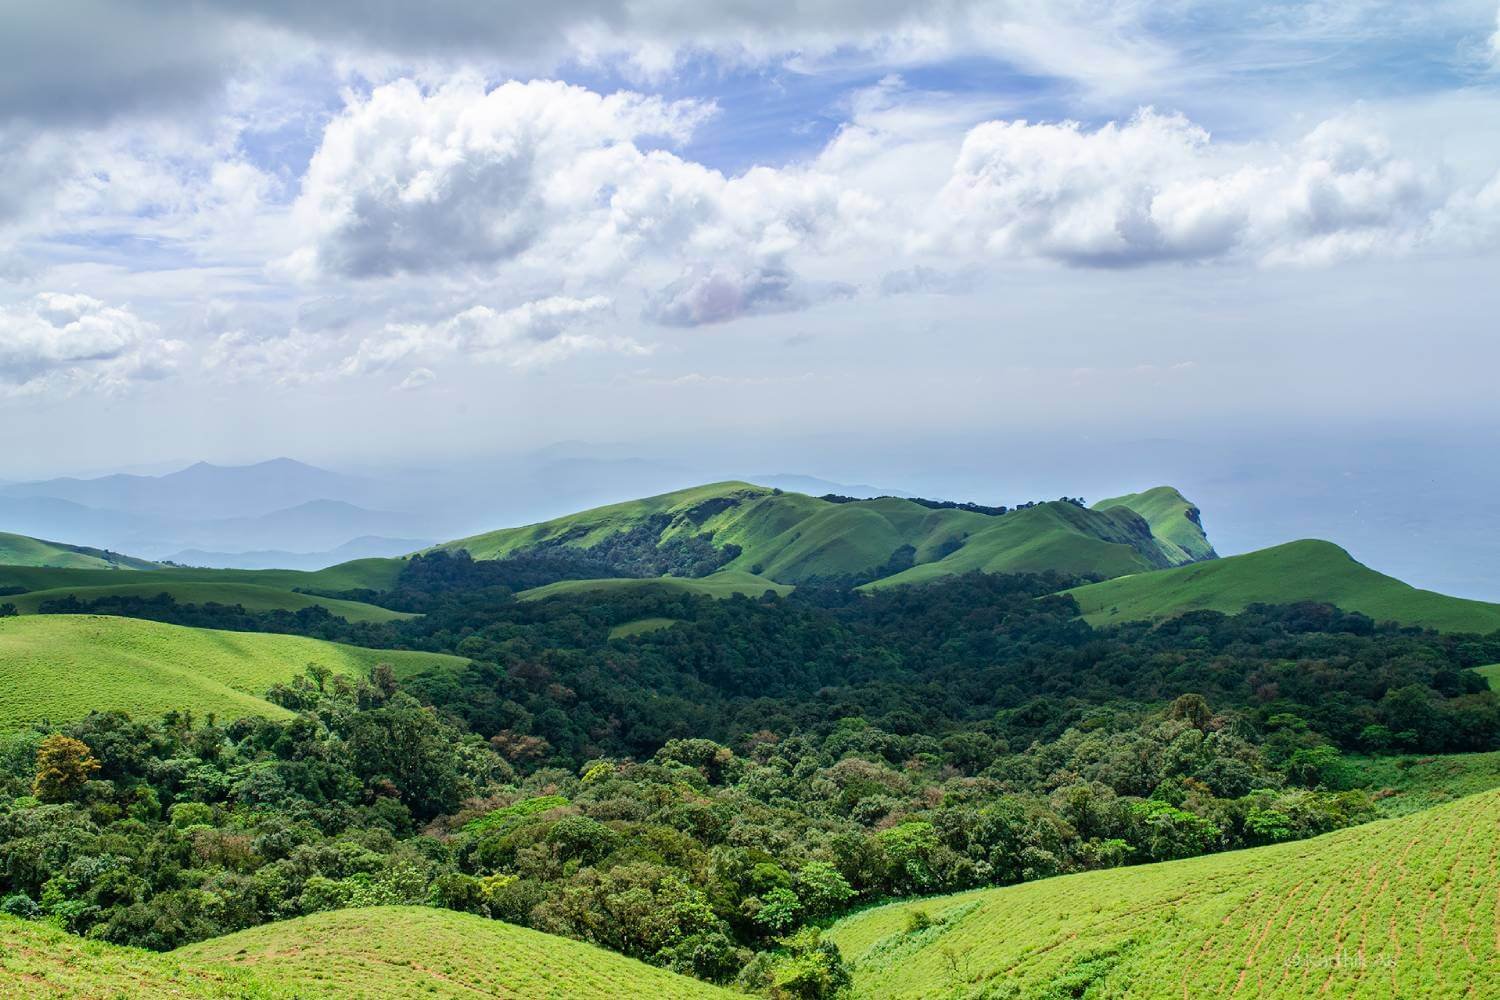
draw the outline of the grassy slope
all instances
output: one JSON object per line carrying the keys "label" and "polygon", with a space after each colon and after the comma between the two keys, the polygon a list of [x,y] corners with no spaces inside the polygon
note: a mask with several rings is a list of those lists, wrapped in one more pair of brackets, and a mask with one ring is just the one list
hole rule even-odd
{"label": "grassy slope", "polygon": [[[1500,791],[1397,819],[1381,821],[1307,841],[1174,862],[1091,873],[874,908],[837,923],[830,934],[854,965],[857,997],[1085,996],[1093,998],[1233,996],[1456,997],[1492,995],[1500,954]],[[945,922],[924,931],[906,933],[907,914],[918,908]]]}
{"label": "grassy slope", "polygon": [[0,993],[6,996],[242,998],[381,998],[581,998],[659,997],[680,1000],[735,996],[725,991],[585,944],[467,914],[415,907],[383,907],[331,912],[268,925],[199,943],[165,955],[87,941],[41,925],[0,915]]}
{"label": "grassy slope", "polygon": [[1492,690],[1500,691],[1500,664],[1494,664],[1475,668],[1475,671],[1487,679]]}
{"label": "grassy slope", "polygon": [[98,549],[42,540],[22,535],[0,532],[0,564],[12,564],[25,566],[104,570],[108,571],[153,569],[156,564]]}
{"label": "grassy slope", "polygon": [[729,997],[733,994],[583,943],[471,915],[418,907],[384,907],[330,912],[259,927],[193,945],[172,954],[188,963],[247,969],[258,982],[295,991],[300,998],[417,998],[421,997],[616,998],[626,997],[691,998]]}
{"label": "grassy slope", "polygon": [[0,915],[0,997],[91,998],[179,997],[255,999],[287,996],[284,992],[259,988],[243,971],[231,968],[196,968],[172,956],[86,940],[43,924]]}
{"label": "grassy slope", "polygon": [[1100,511],[1124,506],[1145,518],[1156,538],[1176,547],[1177,561],[1182,562],[1214,558],[1216,554],[1203,531],[1198,508],[1173,487],[1161,486],[1138,493],[1098,501],[1092,507]]}
{"label": "grassy slope", "polygon": [[72,587],[32,591],[0,600],[14,604],[21,614],[35,613],[42,603],[72,596],[85,603],[105,596],[132,596],[148,598],[167,592],[181,604],[202,604],[212,602],[227,605],[239,605],[252,612],[275,610],[297,611],[307,607],[322,606],[332,614],[353,622],[380,622],[408,618],[414,616],[361,602],[311,596],[269,586],[241,583],[180,582],[176,581],[154,582],[154,573],[145,581],[100,586]]}
{"label": "grassy slope", "polygon": [[723,482],[595,509],[533,525],[497,531],[447,543],[441,548],[466,549],[477,558],[500,558],[543,543],[588,547],[659,514],[672,518],[661,539],[712,532],[716,545],[739,545],[742,551],[728,569],[757,573],[782,583],[799,583],[812,577],[866,573],[885,565],[900,547],[911,545],[917,566],[899,579],[908,583],[976,569],[997,572],[1052,569],[1113,575],[1173,564],[1187,557],[1179,545],[1154,541],[1144,520],[1119,506],[1110,511],[1082,510],[1070,504],[1051,503],[998,518],[959,510],[935,510],[906,500],[890,498],[839,504],[800,494],[779,492],[741,482]]}
{"label": "grassy slope", "polygon": [[723,570],[709,576],[695,579],[671,577],[637,578],[616,578],[561,581],[524,591],[517,595],[519,600],[537,600],[555,596],[602,592],[618,592],[636,590],[660,589],[675,593],[692,593],[722,599],[739,593],[756,598],[769,589],[784,597],[794,588],[747,573],[730,570]]}
{"label": "grassy slope", "polygon": [[1051,502],[996,518],[987,518],[984,528],[970,536],[961,549],[936,562],[922,564],[874,583],[872,587],[928,582],[949,575],[975,571],[994,573],[1040,572],[1051,569],[1066,574],[1097,573],[1109,577],[1139,572],[1167,565],[1168,553],[1157,549],[1142,518],[1123,508],[1106,511],[1085,510],[1069,503]]}
{"label": "grassy slope", "polygon": [[661,617],[651,617],[639,619],[614,626],[610,629],[608,637],[612,639],[621,639],[649,633],[673,626],[678,623],[680,619]]}
{"label": "grassy slope", "polygon": [[1092,584],[1072,591],[1086,619],[1095,625],[1134,620],[1158,620],[1200,608],[1234,613],[1253,603],[1326,602],[1382,620],[1391,620],[1448,631],[1474,631],[1486,633],[1500,628],[1500,605],[1451,597],[1415,588],[1363,566],[1330,542],[1304,540],[1232,557]]}
{"label": "grassy slope", "polygon": [[1357,785],[1370,788],[1381,816],[1401,816],[1500,787],[1500,751],[1479,753],[1451,754],[1423,757],[1348,757],[1358,776]]}
{"label": "grassy slope", "polygon": [[314,661],[340,673],[364,675],[376,663],[389,662],[400,676],[433,667],[462,666],[463,659],[439,654],[365,649],[296,636],[197,629],[133,619],[81,614],[0,618],[0,728],[15,728],[46,719],[56,722],[81,717],[93,709],[122,709],[134,715],[155,715],[174,709],[190,708],[197,713],[215,712],[225,719],[247,715],[282,716],[284,711],[259,697],[274,683],[287,681]]}
{"label": "grassy slope", "polygon": [[[403,565],[400,559],[371,558],[351,561],[316,571],[274,570],[199,569],[170,567],[150,571],[149,576],[131,577],[128,582],[161,584],[174,583],[239,583],[286,590],[294,589],[336,591],[359,589],[386,590],[394,585]],[[58,568],[0,564],[0,587],[21,587],[28,591],[99,586],[117,586],[122,582],[118,571],[93,568]]]}

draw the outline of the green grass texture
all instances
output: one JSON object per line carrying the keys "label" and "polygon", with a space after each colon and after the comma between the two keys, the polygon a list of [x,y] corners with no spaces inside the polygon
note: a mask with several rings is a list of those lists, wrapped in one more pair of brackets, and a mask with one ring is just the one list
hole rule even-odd
{"label": "green grass texture", "polygon": [[608,637],[612,639],[622,639],[657,631],[670,627],[678,623],[679,619],[660,617],[649,617],[620,624],[611,628]]}
{"label": "green grass texture", "polygon": [[[404,564],[400,559],[371,558],[351,561],[316,571],[212,569],[163,567],[125,579],[126,583],[159,585],[189,583],[246,584],[282,590],[317,590],[334,592],[358,589],[381,591],[393,588]],[[0,564],[0,587],[19,587],[27,591],[119,585],[123,582],[120,571],[95,568],[43,567],[7,564]]]}
{"label": "green grass texture", "polygon": [[1302,540],[1237,556],[1110,580],[1070,590],[1086,620],[1096,625],[1137,620],[1160,620],[1203,608],[1233,614],[1253,603],[1325,602],[1384,621],[1388,620],[1450,632],[1488,633],[1500,628],[1500,606],[1421,590],[1365,567],[1336,545],[1320,540]]}
{"label": "green grass texture", "polygon": [[520,592],[516,597],[520,600],[538,600],[550,597],[597,593],[618,593],[636,591],[662,590],[672,593],[690,593],[716,598],[725,598],[738,594],[757,598],[768,590],[784,596],[794,590],[792,586],[776,583],[766,578],[739,571],[722,570],[702,578],[661,577],[566,580]]}
{"label": "green grass texture", "polygon": [[12,564],[26,566],[80,569],[94,569],[108,571],[154,569],[156,564],[99,549],[42,540],[22,535],[0,532],[0,564]]}
{"label": "green grass texture", "polygon": [[[1085,997],[1110,998],[1254,997],[1429,998],[1494,997],[1500,968],[1500,792],[1490,792],[1406,817],[1379,821],[1305,841],[1179,861],[1067,876],[1008,887],[898,903],[865,911],[836,923],[829,934],[854,967],[855,996],[873,998]],[[931,917],[933,926],[914,930],[908,919],[918,909]]]}
{"label": "green grass texture", "polygon": [[166,592],[180,604],[203,604],[211,602],[227,605],[239,605],[251,612],[275,610],[295,611],[320,605],[332,614],[352,622],[382,622],[415,617],[410,614],[393,611],[363,602],[311,596],[283,589],[255,584],[175,581],[153,582],[157,574],[141,574],[152,578],[142,582],[133,582],[139,575],[133,575],[129,583],[37,590],[0,599],[15,606],[20,614],[34,614],[43,603],[72,596],[83,602],[112,596],[150,598]]}
{"label": "green grass texture", "polygon": [[781,583],[795,584],[815,577],[865,574],[883,568],[901,547],[912,547],[914,568],[888,578],[892,582],[920,582],[967,571],[1016,572],[1047,569],[1114,575],[1179,564],[1189,558],[1189,547],[1211,551],[1205,538],[1195,543],[1187,536],[1196,526],[1183,515],[1172,521],[1170,510],[1180,515],[1192,507],[1173,490],[1162,488],[1138,495],[1151,514],[1169,524],[1182,543],[1154,538],[1146,516],[1130,509],[1124,497],[1109,509],[1083,509],[1067,503],[1051,502],[1000,517],[952,509],[932,509],[908,500],[889,498],[840,503],[731,480],[602,507],[531,525],[495,531],[447,543],[439,548],[468,550],[476,559],[500,558],[547,543],[587,548],[660,515],[669,519],[658,540],[712,533],[715,546],[739,545],[741,552],[726,568],[761,575]]}
{"label": "green grass texture", "polygon": [[1500,751],[1489,752],[1424,756],[1386,756],[1372,757],[1352,756],[1347,758],[1358,774],[1357,785],[1369,788],[1381,816],[1401,816],[1500,787]]}
{"label": "green grass texture", "polygon": [[1500,664],[1489,665],[1475,668],[1475,672],[1486,678],[1492,690],[1500,691]]}
{"label": "green grass texture", "polygon": [[637,997],[692,1000],[739,996],[712,986],[582,943],[472,915],[419,907],[380,907],[334,911],[267,925],[198,943],[164,955],[84,940],[42,925],[0,915],[0,995],[21,997],[118,998],[152,997],[341,1000],[415,1000],[419,998],[535,998],[539,1000],[618,1000]]}
{"label": "green grass texture", "polygon": [[288,713],[261,697],[273,683],[288,681],[314,662],[339,673],[364,676],[376,663],[390,663],[400,677],[433,668],[460,667],[467,661],[450,655],[366,649],[297,636],[198,629],[142,620],[95,615],[48,615],[0,618],[0,729],[15,729],[46,721],[56,723],[80,718],[92,710],[119,709],[138,716],[154,716],[172,710],[190,709],[200,716],[211,711],[225,719],[253,715],[282,718]]}

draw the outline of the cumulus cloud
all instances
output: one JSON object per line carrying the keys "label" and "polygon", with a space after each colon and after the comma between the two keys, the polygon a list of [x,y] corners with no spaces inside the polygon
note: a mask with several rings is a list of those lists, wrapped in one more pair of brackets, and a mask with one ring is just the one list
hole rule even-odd
{"label": "cumulus cloud", "polygon": [[710,109],[696,102],[670,102],[629,92],[603,96],[580,87],[550,81],[510,82],[489,91],[477,77],[460,77],[428,92],[408,78],[376,89],[367,99],[354,101],[327,128],[305,176],[296,214],[314,233],[314,243],[300,252],[293,264],[351,277],[427,272],[513,259],[557,227],[575,222],[618,171],[649,160],[633,143],[653,136],[681,142]]}
{"label": "cumulus cloud", "polygon": [[28,303],[0,309],[0,386],[22,391],[95,389],[114,390],[134,381],[159,379],[173,371],[184,346],[179,342],[161,338],[156,327],[126,308],[110,306],[86,295],[41,292]]}
{"label": "cumulus cloud", "polygon": [[1316,128],[1294,148],[1215,146],[1208,132],[1183,116],[1144,109],[1129,120],[1088,131],[1075,122],[1031,123],[1023,120],[986,122],[967,133],[952,174],[939,196],[940,226],[925,233],[926,245],[1004,255],[1044,257],[1079,266],[1121,267],[1176,260],[1209,260],[1241,251],[1264,260],[1329,260],[1382,247],[1395,248],[1417,240],[1443,196],[1430,177],[1411,162],[1394,156],[1380,136],[1356,121],[1330,121]]}
{"label": "cumulus cloud", "polygon": [[[460,357],[482,363],[504,363],[516,368],[547,364],[586,351],[641,353],[645,350],[631,339],[583,332],[578,329],[605,316],[613,303],[602,295],[582,299],[552,297],[501,311],[479,304],[435,323],[388,324],[379,335],[365,338],[341,366],[343,374],[362,374],[386,371],[418,362],[435,362],[447,358]],[[407,375],[408,382],[423,368],[418,368]]]}
{"label": "cumulus cloud", "polygon": [[766,265],[735,269],[698,264],[688,268],[681,276],[649,299],[644,311],[645,318],[667,326],[688,327],[724,322],[742,317],[794,311],[825,300],[852,296],[856,290],[852,285],[840,282],[813,283],[805,281],[783,265]]}

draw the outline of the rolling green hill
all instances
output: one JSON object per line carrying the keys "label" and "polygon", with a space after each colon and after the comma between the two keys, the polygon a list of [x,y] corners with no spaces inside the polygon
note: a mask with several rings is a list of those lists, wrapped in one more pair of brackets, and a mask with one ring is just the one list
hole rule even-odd
{"label": "rolling green hill", "polygon": [[[382,591],[394,586],[404,564],[400,559],[369,558],[347,562],[315,571],[281,570],[246,570],[169,567],[151,568],[149,576],[134,577],[124,582],[161,584],[174,583],[239,583],[286,590],[318,590],[335,592],[358,589]],[[120,585],[123,581],[118,571],[91,567],[46,567],[0,563],[0,588],[20,588],[25,591]]]}
{"label": "rolling green hill", "polygon": [[380,907],[329,912],[258,927],[163,954],[87,941],[44,925],[0,915],[0,993],[6,996],[240,998],[262,1000],[304,998],[356,998],[404,1000],[419,998],[581,998],[660,997],[669,1000],[692,1000],[739,995],[582,943],[472,915],[418,907]]}
{"label": "rolling green hill", "polygon": [[1500,691],[1500,664],[1494,664],[1476,668],[1475,671],[1487,679],[1492,690]]}
{"label": "rolling green hill", "polygon": [[22,566],[104,570],[109,571],[154,569],[157,564],[99,549],[42,540],[21,535],[0,532],[0,564],[12,564]]}
{"label": "rolling green hill", "polygon": [[418,907],[381,907],[337,911],[266,925],[183,948],[171,955],[189,963],[249,970],[257,982],[302,997],[422,998],[433,997],[599,998],[608,1000],[624,997],[696,998],[729,997],[737,995],[587,944],[468,914]]}
{"label": "rolling green hill", "polygon": [[365,675],[376,663],[390,663],[400,677],[435,667],[461,667],[466,661],[454,656],[405,651],[372,650],[297,636],[196,629],[136,619],[86,615],[50,615],[0,618],[0,729],[13,729],[45,720],[59,722],[84,716],[92,709],[122,709],[134,715],[157,715],[173,709],[191,709],[199,715],[212,711],[224,719],[252,715],[276,717],[288,714],[261,697],[272,684],[289,680],[313,662],[339,673]]}
{"label": "rolling green hill", "polygon": [[1129,507],[1125,497],[1108,509],[1089,509],[1054,501],[999,516],[951,508],[937,508],[895,497],[841,503],[739,482],[723,482],[603,507],[524,527],[505,529],[450,542],[438,548],[467,551],[476,558],[491,559],[558,546],[584,550],[638,535],[658,548],[705,537],[718,549],[736,545],[740,553],[722,568],[763,576],[778,583],[797,584],[818,577],[885,573],[889,582],[916,582],[969,571],[1012,572],[1047,569],[1109,576],[1181,564],[1196,550],[1211,552],[1206,539],[1190,537],[1197,523],[1180,516],[1185,528],[1169,517],[1175,503],[1178,515],[1192,506],[1167,487],[1139,495],[1152,514],[1170,525],[1177,542],[1155,538],[1146,518]]}
{"label": "rolling green hill", "polygon": [[1180,554],[1176,561],[1183,562],[1216,558],[1216,554],[1202,528],[1200,511],[1176,490],[1165,485],[1139,493],[1101,500],[1092,505],[1094,509],[1103,510],[1124,507],[1140,515],[1149,525],[1154,536],[1160,541],[1175,547]]}
{"label": "rolling green hill", "polygon": [[[1500,792],[1490,792],[1413,815],[1352,828],[1307,841],[1159,864],[1095,872],[878,907],[842,920],[829,932],[854,970],[857,997],[1280,997],[1321,995],[1354,998],[1491,996],[1500,966],[1500,912],[1495,889],[1500,883]],[[917,910],[934,922],[923,930],[908,922]]]}
{"label": "rolling green hill", "polygon": [[768,590],[784,596],[793,590],[792,586],[775,583],[763,577],[732,570],[724,570],[705,577],[697,578],[666,577],[565,580],[524,591],[517,595],[519,600],[535,600],[558,596],[605,592],[612,593],[658,589],[673,593],[691,593],[716,598],[723,598],[738,594],[756,598]]}
{"label": "rolling green hill", "polygon": [[1135,620],[1159,620],[1202,608],[1234,614],[1252,603],[1324,602],[1383,621],[1389,620],[1447,631],[1490,632],[1500,628],[1500,605],[1451,597],[1419,589],[1365,567],[1336,545],[1318,540],[1302,540],[1250,553],[1176,568],[1113,579],[1071,590],[1086,620],[1096,625]]}
{"label": "rolling green hill", "polygon": [[180,604],[203,604],[211,602],[227,605],[239,605],[251,612],[274,610],[297,611],[307,607],[322,606],[332,614],[353,622],[379,622],[410,618],[414,615],[393,611],[367,603],[305,595],[288,590],[255,584],[175,581],[153,582],[159,574],[151,573],[144,582],[37,590],[2,598],[0,602],[14,604],[20,614],[34,614],[43,603],[73,597],[84,603],[107,597],[128,597],[151,598],[163,593],[170,595]]}

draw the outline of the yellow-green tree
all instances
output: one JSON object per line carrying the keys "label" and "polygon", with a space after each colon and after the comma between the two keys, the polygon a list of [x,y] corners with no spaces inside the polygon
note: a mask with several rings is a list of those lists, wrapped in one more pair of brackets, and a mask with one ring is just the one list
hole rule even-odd
{"label": "yellow-green tree", "polygon": [[33,785],[33,794],[43,802],[55,803],[73,800],[100,766],[85,743],[60,733],[55,733],[45,738],[37,749],[36,774]]}

